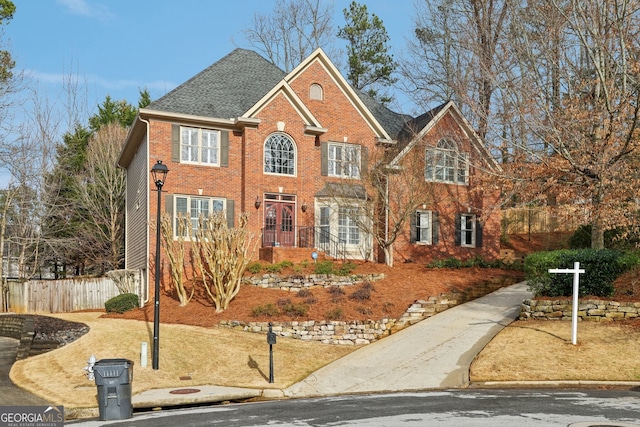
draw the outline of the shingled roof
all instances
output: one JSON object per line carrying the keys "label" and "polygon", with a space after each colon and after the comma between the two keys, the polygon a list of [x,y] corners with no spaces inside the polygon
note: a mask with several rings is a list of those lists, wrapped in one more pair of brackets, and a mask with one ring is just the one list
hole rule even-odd
{"label": "shingled roof", "polygon": [[152,102],[146,109],[207,117],[228,119],[242,116],[248,110],[281,80],[285,77],[286,73],[255,52],[243,49],[236,49],[230,53],[156,101]]}
{"label": "shingled roof", "polygon": [[[254,51],[238,48],[149,105],[146,109],[174,113],[225,119],[240,117],[282,80],[286,77],[286,73]],[[393,139],[396,139],[413,119],[409,116],[393,112],[363,92],[355,90],[358,96],[376,119]]]}

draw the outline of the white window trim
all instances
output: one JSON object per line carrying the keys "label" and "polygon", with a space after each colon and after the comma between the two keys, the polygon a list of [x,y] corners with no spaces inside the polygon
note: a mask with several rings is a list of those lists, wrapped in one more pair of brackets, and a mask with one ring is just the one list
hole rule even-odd
{"label": "white window trim", "polygon": [[[349,205],[340,203],[328,202],[319,202],[316,206],[315,210],[316,224],[315,222],[316,227],[324,226],[328,226],[329,234],[335,238],[339,239],[339,233],[340,225],[339,221],[341,209],[354,209],[361,210],[365,208],[357,204]],[[370,234],[365,231],[363,227],[357,226],[359,235],[359,243],[356,244],[345,242],[345,246],[347,250],[351,250],[363,248],[370,244]],[[321,209],[325,208],[329,208],[328,224],[320,224],[321,214]],[[366,213],[362,212],[359,221],[367,221]]]}
{"label": "white window trim", "polygon": [[[220,167],[221,147],[221,131],[219,130],[184,126],[180,126],[180,162],[186,164],[192,164],[205,166]],[[203,131],[215,133],[217,134],[217,141],[215,149],[216,153],[216,162],[203,162],[201,158],[203,146],[202,143],[202,135]],[[183,131],[187,129],[197,131],[197,154],[198,160],[187,160],[183,159],[183,148],[185,144],[183,137]]]}
{"label": "white window trim", "polygon": [[[297,145],[294,139],[290,135],[280,132],[276,132],[271,134],[264,140],[262,153],[263,159],[263,163],[262,167],[263,171],[263,174],[268,175],[284,177],[297,177],[297,160],[298,152]],[[293,146],[293,174],[280,173],[276,172],[268,172],[265,170],[267,165],[266,154],[266,145],[269,139],[276,134],[283,135],[291,141]]]}
{"label": "white window trim", "polygon": [[320,84],[316,83],[314,83],[310,85],[309,92],[309,98],[312,100],[320,100],[320,101],[324,100],[324,93],[323,88]]}
{"label": "white window trim", "polygon": [[[455,149],[442,148],[437,146],[435,147],[428,147],[425,151],[425,167],[424,172],[425,180],[429,182],[434,182],[461,185],[469,185],[469,157],[468,153],[462,153]],[[438,152],[447,155],[452,155],[454,163],[453,167],[454,173],[453,180],[439,179],[436,178],[437,162],[436,160]],[[465,177],[463,182],[458,180],[459,171],[464,169]],[[431,170],[431,176],[427,176],[427,172],[430,166]],[[426,164],[431,160],[431,165]]]}
{"label": "white window trim", "polygon": [[[174,239],[180,237],[177,233],[176,221],[178,217],[178,211],[177,213],[178,205],[177,200],[183,198],[181,199],[186,199],[187,210],[186,214],[188,214],[187,218],[191,221],[194,219],[191,216],[191,200],[208,200],[210,205],[210,210],[209,214],[216,212],[213,209],[214,202],[218,201],[223,203],[222,212],[226,212],[227,204],[226,198],[216,197],[195,196],[178,194],[173,196],[173,202],[172,223]],[[192,226],[192,237],[194,230]]]}
{"label": "white window trim", "polygon": [[[462,213],[464,214],[460,214],[460,247],[476,247],[476,214],[466,214]],[[471,243],[466,243],[464,237],[467,232],[471,232]],[[470,221],[471,228],[464,228],[463,225],[467,225]]]}
{"label": "white window trim", "polygon": [[[416,210],[416,237],[415,244],[420,245],[433,245],[433,212],[429,210]],[[422,226],[418,224],[420,218],[422,214],[427,214],[425,216],[428,220],[428,226],[426,227]],[[427,230],[426,239],[423,236],[422,230]],[[418,239],[418,235],[420,235],[420,239]]]}
{"label": "white window trim", "polygon": [[[349,179],[360,179],[360,174],[362,158],[361,151],[361,146],[357,144],[342,143],[329,141],[327,148],[327,176]],[[331,166],[340,161],[341,171],[345,171],[344,164],[346,163],[344,159],[340,160],[339,161],[331,158],[332,148],[336,147],[342,147],[343,157],[346,149],[355,150],[356,158],[356,163],[348,163],[356,168],[355,175],[348,175],[344,173],[337,174],[333,171],[337,168]]]}

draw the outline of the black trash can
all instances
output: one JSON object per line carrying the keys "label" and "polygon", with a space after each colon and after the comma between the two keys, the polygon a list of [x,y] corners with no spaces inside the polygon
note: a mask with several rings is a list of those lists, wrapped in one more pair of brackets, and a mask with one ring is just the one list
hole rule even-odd
{"label": "black trash can", "polygon": [[103,359],[96,362],[93,368],[98,393],[99,417],[100,421],[109,420],[119,420],[131,418],[133,413],[133,409],[131,399],[131,385],[133,377],[133,362],[127,359]]}

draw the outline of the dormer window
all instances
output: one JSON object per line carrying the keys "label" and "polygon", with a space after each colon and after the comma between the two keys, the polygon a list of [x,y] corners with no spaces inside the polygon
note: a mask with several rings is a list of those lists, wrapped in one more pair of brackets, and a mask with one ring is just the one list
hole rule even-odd
{"label": "dormer window", "polygon": [[323,100],[323,87],[318,84],[315,83],[310,86],[309,93],[309,98],[312,100]]}

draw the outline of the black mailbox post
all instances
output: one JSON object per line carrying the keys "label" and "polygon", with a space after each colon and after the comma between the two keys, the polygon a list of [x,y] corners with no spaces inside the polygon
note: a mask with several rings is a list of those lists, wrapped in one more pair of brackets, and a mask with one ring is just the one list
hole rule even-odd
{"label": "black mailbox post", "polygon": [[272,324],[270,321],[269,326],[269,330],[267,334],[267,342],[269,345],[269,383],[274,383],[273,360],[273,347],[276,343],[276,334],[272,330]]}

